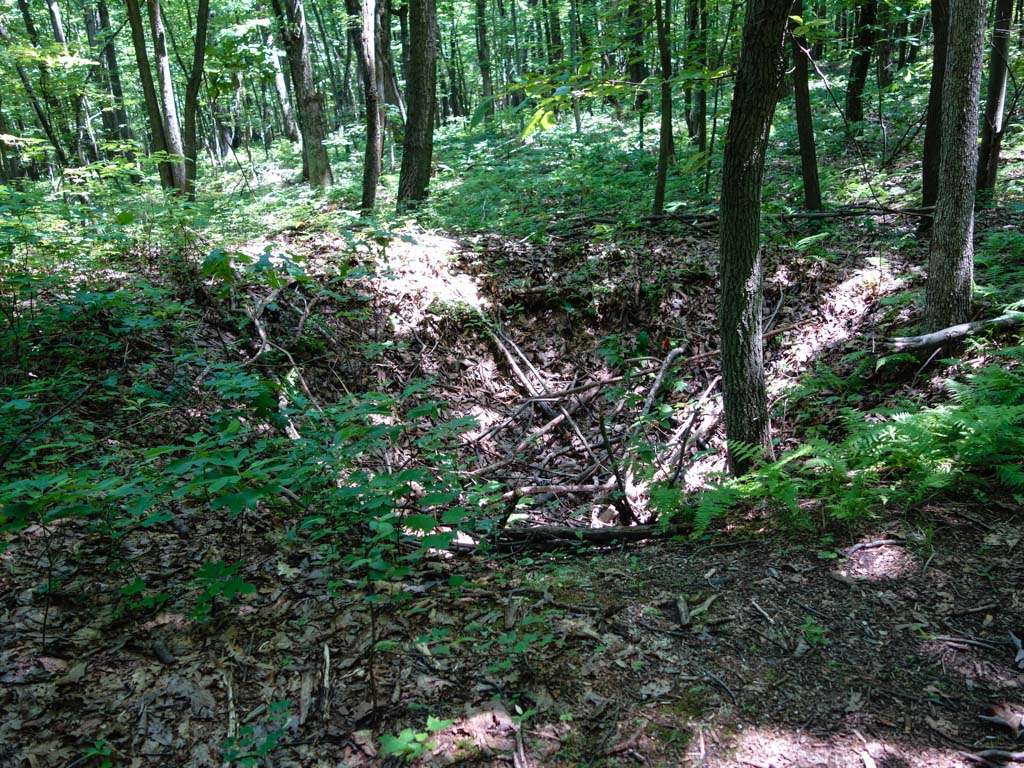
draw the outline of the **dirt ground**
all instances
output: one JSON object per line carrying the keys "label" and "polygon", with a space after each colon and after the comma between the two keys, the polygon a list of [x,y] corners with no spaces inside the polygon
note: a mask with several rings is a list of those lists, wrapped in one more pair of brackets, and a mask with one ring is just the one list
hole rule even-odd
{"label": "dirt ground", "polygon": [[[257,591],[202,626],[191,621],[184,598],[135,619],[117,613],[120,582],[108,546],[69,522],[55,530],[27,529],[0,556],[0,766],[214,766],[233,750],[237,764],[312,767],[399,765],[381,754],[381,737],[398,738],[422,765],[598,766],[607,765],[874,768],[969,765],[981,751],[1023,749],[1024,665],[1011,638],[1024,638],[1024,522],[1019,504],[965,500],[931,506],[839,538],[785,537],[769,524],[771,510],[752,510],[708,539],[578,553],[439,556],[396,598],[371,612],[363,593],[328,566],[311,543],[284,537],[285,520],[250,513],[235,521],[184,508],[173,524],[132,532],[120,545],[146,580],[182,594],[199,563],[213,559],[245,559],[244,577]],[[433,395],[482,424],[465,446],[466,469],[511,488],[530,483],[587,483],[607,468],[592,456],[604,419],[614,445],[625,443],[650,379],[639,379],[630,406],[616,410],[592,396],[566,402],[579,431],[555,430],[522,442],[552,417],[530,400],[529,386],[544,392],[610,376],[597,347],[611,333],[647,334],[646,349],[630,351],[656,371],[670,344],[682,344],[694,361],[666,401],[691,402],[715,380],[712,239],[699,233],[639,238],[627,247],[614,244],[528,246],[513,241],[461,241],[422,233],[391,253],[387,269],[361,283],[374,320],[348,321],[342,308],[324,307],[322,321],[339,342],[336,360],[309,361],[305,376],[327,402],[334,378],[358,387],[434,376]],[[825,259],[769,249],[768,257],[769,377],[773,403],[819,360],[835,361],[883,331],[878,299],[901,284],[866,241],[848,257]],[[490,313],[537,369],[528,386],[509,371],[502,345],[442,305],[460,304]],[[584,498],[556,496],[530,513],[533,522],[586,523],[600,511]],[[705,473],[721,466],[721,438],[712,397],[704,435],[685,455],[710,457],[689,468]],[[403,342],[371,364],[342,345],[367,339]],[[321,236],[288,244],[330,260],[333,244]],[[672,427],[651,429],[652,443],[667,439]],[[784,418],[777,428],[790,441],[796,426]],[[65,586],[44,595],[46,576]],[[899,307],[883,319],[899,322]]]}

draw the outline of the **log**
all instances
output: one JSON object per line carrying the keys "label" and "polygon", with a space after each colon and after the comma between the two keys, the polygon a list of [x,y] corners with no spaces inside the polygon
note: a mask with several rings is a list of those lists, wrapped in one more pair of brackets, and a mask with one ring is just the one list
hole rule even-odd
{"label": "log", "polygon": [[994,318],[960,324],[927,334],[915,336],[891,338],[884,342],[885,347],[892,351],[912,351],[932,348],[951,342],[958,341],[985,330],[998,328],[1002,329],[1016,327],[1024,324],[1024,312],[1009,312]]}

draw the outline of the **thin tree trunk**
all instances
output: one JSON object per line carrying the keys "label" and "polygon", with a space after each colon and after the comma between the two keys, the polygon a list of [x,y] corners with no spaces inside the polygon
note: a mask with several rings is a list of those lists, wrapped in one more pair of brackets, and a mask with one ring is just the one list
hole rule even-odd
{"label": "thin tree trunk", "polygon": [[295,118],[287,82],[280,62],[280,58],[272,37],[269,31],[264,43],[269,53],[269,59],[274,75],[274,88],[282,119],[284,134],[290,141],[295,142],[299,140],[299,131]]}
{"label": "thin tree trunk", "polygon": [[647,64],[644,57],[645,27],[641,0],[628,0],[626,7],[626,34],[627,70],[629,82],[636,88],[633,106],[635,110],[642,112],[646,106],[648,95],[647,90],[641,85],[649,75]]}
{"label": "thin tree trunk", "polygon": [[364,95],[366,119],[366,142],[363,172],[361,208],[365,214],[371,212],[375,205],[377,188],[381,171],[381,160],[383,145],[383,136],[380,114],[381,99],[378,89],[376,54],[375,50],[377,9],[375,0],[346,0],[349,13],[360,19],[359,36],[359,44],[360,70]]}
{"label": "thin tree trunk", "polygon": [[660,121],[659,152],[653,208],[654,215],[662,213],[664,209],[668,170],[674,154],[672,130],[672,90],[671,86],[672,66],[668,21],[665,16],[662,0],[655,0],[655,21],[661,73],[660,94]]}
{"label": "thin tree trunk", "polygon": [[100,32],[103,38],[103,49],[118,128],[119,137],[123,140],[130,140],[133,136],[125,107],[123,90],[113,37],[114,33],[111,27],[108,7],[105,0],[97,0],[97,8]]}
{"label": "thin tree trunk", "polygon": [[116,141],[119,137],[118,133],[117,118],[112,105],[109,100],[110,92],[108,79],[105,75],[102,53],[98,35],[98,28],[95,8],[86,4],[83,8],[83,19],[87,40],[91,54],[96,60],[96,64],[89,67],[90,77],[98,93],[104,94],[101,100],[101,120],[105,137],[109,141]]}
{"label": "thin tree trunk", "polygon": [[[804,207],[809,210],[820,210],[822,206],[811,105],[809,90],[809,61],[806,40],[793,34],[792,38],[794,97],[798,137],[800,150],[804,200]],[[793,11],[794,15],[802,17],[802,0],[796,0]]]}
{"label": "thin tree trunk", "polygon": [[342,113],[343,91],[336,64],[337,54],[334,44],[328,32],[318,0],[311,0],[314,17],[320,34],[323,57],[331,86],[333,109],[336,127],[342,123],[343,118]]}
{"label": "thin tree trunk", "polygon": [[326,134],[323,112],[323,95],[317,90],[310,54],[308,29],[302,0],[272,0],[289,65],[298,111],[298,120],[302,137],[305,178],[312,187],[328,187],[334,182],[326,149],[323,144]]}
{"label": "thin tree trunk", "polygon": [[[157,153],[164,153],[168,152],[160,106],[150,67],[142,18],[138,0],[125,0],[127,17],[131,30],[134,51],[148,119],[150,127],[152,150]],[[170,162],[163,160],[158,165],[162,186],[166,189],[176,189],[175,175]]]}
{"label": "thin tree trunk", "polygon": [[981,197],[987,200],[992,198],[997,176],[1001,144],[1005,129],[1004,118],[1008,74],[1010,31],[1012,20],[1013,0],[996,0],[986,99],[986,108],[982,129],[977,178],[977,189]]}
{"label": "thin tree trunk", "polygon": [[[60,143],[59,139],[39,98],[36,94],[29,76],[25,68],[15,59],[15,68],[23,87],[41,128],[52,146],[58,164],[63,167],[68,166],[68,159]],[[6,29],[0,20],[0,40],[6,45],[10,45],[11,41]]]}
{"label": "thin tree trunk", "polygon": [[177,157],[170,163],[174,187],[182,193],[187,193],[184,161],[176,158],[184,158],[184,148],[178,118],[173,79],[171,73],[165,32],[160,4],[159,0],[148,0],[148,8],[159,87],[160,107],[163,123],[165,146],[167,152]]}
{"label": "thin tree trunk", "polygon": [[475,0],[475,22],[478,62],[481,75],[482,91],[482,99],[485,103],[485,115],[490,116],[494,115],[493,88],[486,16],[487,5],[485,0]]}
{"label": "thin tree trunk", "polygon": [[435,104],[437,34],[435,0],[407,0],[410,60],[406,72],[407,76],[406,99],[408,114],[405,129],[402,162],[398,187],[398,203],[400,208],[425,199],[431,172]]}
{"label": "thin tree trunk", "polygon": [[866,0],[859,8],[853,54],[850,65],[846,97],[846,119],[853,123],[860,123],[864,118],[863,97],[870,65],[875,34],[874,26],[876,22],[877,8],[877,0]]}
{"label": "thin tree trunk", "polygon": [[206,43],[210,16],[210,0],[199,0],[196,21],[196,30],[191,68],[186,86],[184,110],[184,132],[183,141],[186,164],[186,187],[188,198],[193,201],[196,196],[197,163],[198,159],[197,144],[197,116],[199,92],[204,72]]}
{"label": "thin tree trunk", "polygon": [[[932,68],[929,95],[927,108],[922,167],[922,203],[924,207],[933,206],[937,200],[939,170],[943,137],[942,124],[944,83],[949,35],[949,0],[931,0],[931,16],[933,27],[933,45]],[[923,231],[927,230],[932,220],[926,218],[921,221]]]}
{"label": "thin tree trunk", "polygon": [[966,322],[969,318],[973,273],[974,198],[977,164],[978,111],[986,21],[985,0],[955,0],[950,7],[949,48],[943,96],[945,106],[942,123],[943,137],[937,199],[926,290],[926,330],[933,331]]}
{"label": "thin tree trunk", "polygon": [[763,171],[770,129],[784,68],[784,35],[792,0],[749,0],[724,152],[720,231],[720,328],[725,417],[730,466],[738,475],[749,469],[752,450],[771,454],[770,433],[764,377],[762,329],[763,296],[760,239],[760,212]]}

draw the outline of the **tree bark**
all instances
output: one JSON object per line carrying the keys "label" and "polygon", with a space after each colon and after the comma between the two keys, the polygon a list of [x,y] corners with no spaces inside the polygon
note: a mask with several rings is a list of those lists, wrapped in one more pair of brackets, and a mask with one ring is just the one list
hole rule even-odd
{"label": "tree bark", "polygon": [[189,200],[195,200],[196,194],[197,164],[198,159],[197,142],[197,116],[199,92],[204,72],[206,43],[210,16],[210,0],[199,0],[197,9],[196,26],[192,63],[186,87],[184,110],[184,133],[183,142],[186,165],[186,189]]}
{"label": "tree bark", "polygon": [[[127,17],[131,30],[134,51],[151,134],[152,151],[163,154],[168,151],[160,105],[153,79],[148,56],[139,0],[125,0]],[[172,169],[172,164],[166,160],[161,160],[158,165],[162,186],[166,189],[176,189],[175,175]]]}
{"label": "tree bark", "polygon": [[641,85],[646,79],[649,73],[644,54],[644,48],[646,28],[641,0],[628,0],[626,7],[626,36],[627,73],[629,81],[636,89],[633,106],[635,110],[642,111],[646,105],[648,94],[646,89]]}
{"label": "tree bark", "polygon": [[[922,167],[922,206],[933,206],[936,202],[938,191],[938,180],[943,138],[942,124],[944,83],[949,35],[949,0],[931,0],[931,16],[933,27],[933,45],[932,68],[928,103],[927,108]],[[927,230],[931,224],[931,219],[922,219],[922,229]]]}
{"label": "tree bark", "polygon": [[486,13],[486,0],[475,0],[475,22],[478,62],[481,75],[482,91],[482,100],[486,103],[485,110],[485,115],[490,116],[494,115],[494,96],[487,28]]}
{"label": "tree bark", "polygon": [[977,177],[977,190],[982,198],[987,200],[992,198],[997,176],[1001,144],[1005,129],[1004,118],[1008,74],[1010,31],[1012,20],[1013,0],[996,0],[986,96],[986,107],[982,130]]}
{"label": "tree bark", "polygon": [[103,37],[103,54],[105,58],[111,93],[114,101],[114,108],[117,121],[119,138],[123,140],[129,140],[133,137],[124,102],[124,95],[113,37],[114,33],[111,27],[108,7],[105,0],[97,0],[97,8],[100,32]]}
{"label": "tree bark", "polygon": [[323,111],[323,96],[317,89],[310,55],[309,34],[302,0],[272,0],[290,69],[298,113],[298,120],[301,133],[305,178],[312,187],[328,187],[334,182],[326,148],[323,143],[326,133]]}
{"label": "tree bark", "polygon": [[299,131],[295,118],[288,86],[272,36],[268,33],[265,42],[269,55],[270,64],[274,74],[274,88],[282,119],[282,125],[285,136],[293,142],[299,141]]}
{"label": "tree bark", "polygon": [[973,270],[974,199],[977,164],[978,109],[986,19],[985,0],[955,0],[950,7],[949,49],[943,91],[944,110],[942,125],[943,136],[938,191],[926,290],[926,328],[931,331],[966,322],[970,311]]}
{"label": "tree bark", "polygon": [[381,171],[381,161],[383,141],[380,106],[381,100],[378,86],[375,44],[376,36],[376,0],[345,0],[350,14],[360,20],[358,44],[360,63],[360,71],[363,87],[366,118],[366,142],[363,171],[361,208],[364,213],[370,213],[375,205],[377,188]]}
{"label": "tree bark", "polygon": [[[820,210],[822,206],[820,184],[816,154],[816,146],[809,90],[809,62],[806,39],[792,34],[793,74],[795,110],[800,151],[804,201],[804,207],[809,210]],[[796,0],[792,14],[802,17],[802,0]]]}
{"label": "tree bark", "polygon": [[846,119],[854,124],[864,120],[863,94],[865,89],[874,44],[877,9],[877,0],[867,0],[859,6],[853,54],[850,65],[846,97]]}
{"label": "tree bark", "polygon": [[664,10],[662,0],[655,0],[655,21],[661,73],[660,94],[660,119],[659,152],[653,208],[653,215],[661,214],[664,209],[668,170],[674,154],[672,130],[672,90],[671,86],[672,68],[671,52],[669,40],[670,32]]}
{"label": "tree bark", "polygon": [[178,118],[173,79],[171,74],[165,29],[159,0],[148,0],[148,8],[159,87],[160,110],[162,118],[166,152],[176,156],[170,163],[174,188],[183,193],[187,192],[184,158],[184,148]]}
{"label": "tree bark", "polygon": [[730,466],[738,475],[750,468],[750,447],[771,454],[770,431],[764,378],[762,328],[763,295],[760,238],[760,212],[763,172],[769,133],[784,68],[784,36],[792,0],[749,0],[728,128],[726,133],[722,176],[720,242],[720,328],[725,417]]}
{"label": "tree bark", "polygon": [[398,206],[404,207],[426,198],[431,171],[435,109],[437,38],[436,12],[434,0],[407,0],[409,35],[409,61],[407,69],[406,100],[408,111],[405,129],[402,162],[398,187]]}

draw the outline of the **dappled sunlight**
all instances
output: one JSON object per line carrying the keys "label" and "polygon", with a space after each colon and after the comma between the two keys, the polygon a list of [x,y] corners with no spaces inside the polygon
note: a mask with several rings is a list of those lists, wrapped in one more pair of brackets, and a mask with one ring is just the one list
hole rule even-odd
{"label": "dappled sunlight", "polygon": [[[871,312],[878,298],[896,291],[903,282],[893,274],[887,262],[877,257],[856,270],[852,274],[821,297],[816,315],[794,326],[782,335],[784,354],[767,366],[766,374],[769,398],[778,398],[794,388],[799,380],[793,373],[801,372],[818,360],[823,351],[840,346],[861,331],[861,325]],[[770,281],[784,288],[799,282],[799,276],[791,275],[784,265]]]}
{"label": "dappled sunlight", "polygon": [[939,736],[931,736],[933,746],[889,740],[867,739],[868,729],[863,733],[854,726],[846,733],[839,733],[826,737],[799,730],[779,729],[768,726],[741,728],[732,740],[733,760],[726,763],[757,768],[785,768],[789,766],[826,766],[830,768],[909,768],[913,766],[962,766],[963,760],[960,752],[945,745]]}
{"label": "dappled sunlight", "polygon": [[[920,558],[896,541],[867,537],[852,548],[852,552],[837,570],[844,577],[869,581],[888,581],[910,577],[918,573],[921,567]],[[888,543],[879,543],[879,541],[888,541]]]}
{"label": "dappled sunlight", "polygon": [[452,238],[416,228],[408,228],[399,232],[388,243],[378,267],[375,283],[381,292],[390,298],[399,309],[390,318],[397,337],[406,336],[421,324],[428,314],[442,312],[478,312],[488,306],[487,300],[480,295],[478,286],[473,277],[457,270],[456,255],[460,245]]}

